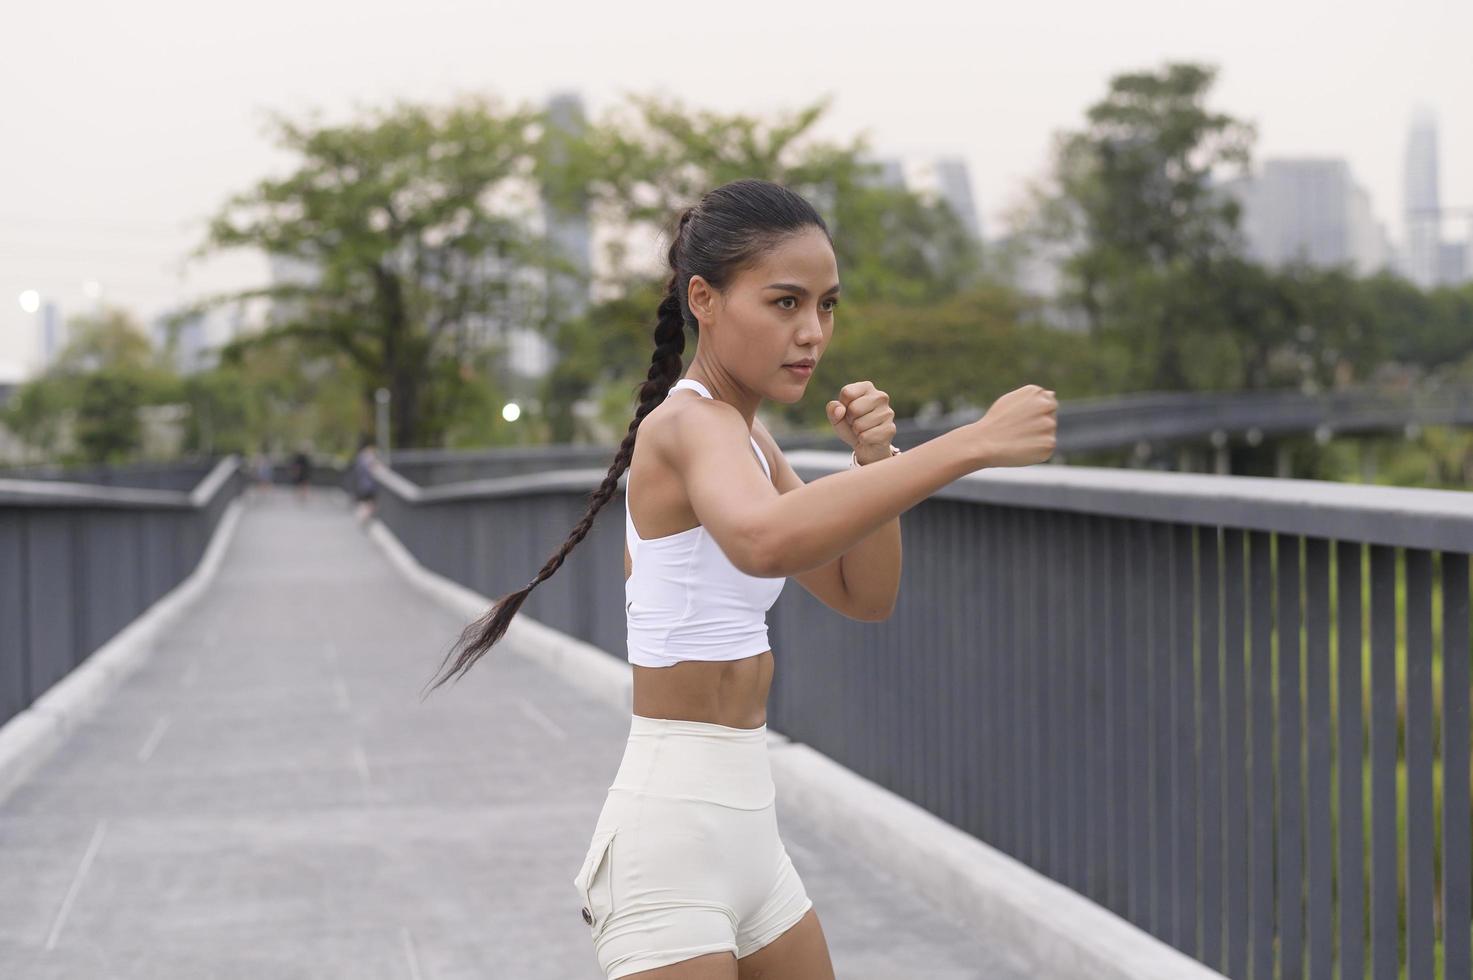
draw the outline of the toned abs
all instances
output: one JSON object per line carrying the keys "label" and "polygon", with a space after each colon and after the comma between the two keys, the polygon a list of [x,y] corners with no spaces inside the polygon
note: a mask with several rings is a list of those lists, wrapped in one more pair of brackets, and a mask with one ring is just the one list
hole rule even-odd
{"label": "toned abs", "polygon": [[[735,661],[683,661],[668,667],[657,668],[633,665],[633,713],[645,717],[700,721],[738,728],[758,728],[766,722],[766,705],[775,663],[771,650]],[[699,524],[677,476],[662,465],[657,452],[639,453],[639,442],[629,470],[630,482],[641,488],[635,513],[631,514],[640,536],[648,540],[685,531]],[[664,410],[679,407],[668,401],[647,416],[640,426],[640,439],[647,445],[658,437],[659,424],[651,425]],[[625,579],[632,575],[632,561],[626,544],[624,555]],[[761,466],[754,456],[752,465]]]}

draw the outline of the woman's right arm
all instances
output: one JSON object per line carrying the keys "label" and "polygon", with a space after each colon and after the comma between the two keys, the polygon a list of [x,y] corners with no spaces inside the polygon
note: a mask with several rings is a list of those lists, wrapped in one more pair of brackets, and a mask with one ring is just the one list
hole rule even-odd
{"label": "woman's right arm", "polygon": [[837,557],[882,525],[962,476],[989,465],[1016,466],[1045,461],[1053,452],[1057,402],[1052,392],[1032,385],[1000,397],[983,419],[952,430],[896,456],[824,476],[782,495],[752,463],[745,423],[735,408],[715,400],[693,403],[674,420],[669,464],[681,475],[694,512],[734,565],[745,573],[765,577],[785,577],[808,571]]}

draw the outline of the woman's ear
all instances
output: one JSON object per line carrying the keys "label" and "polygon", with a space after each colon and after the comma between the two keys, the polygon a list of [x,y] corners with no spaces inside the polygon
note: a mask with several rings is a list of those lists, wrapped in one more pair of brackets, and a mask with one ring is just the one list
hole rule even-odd
{"label": "woman's ear", "polygon": [[713,318],[718,294],[702,276],[692,274],[688,286],[688,305],[693,316],[703,323],[710,322]]}

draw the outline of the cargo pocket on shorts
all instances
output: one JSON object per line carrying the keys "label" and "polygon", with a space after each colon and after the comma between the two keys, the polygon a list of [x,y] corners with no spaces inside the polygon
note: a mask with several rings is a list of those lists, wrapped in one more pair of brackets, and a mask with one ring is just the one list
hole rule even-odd
{"label": "cargo pocket on shorts", "polygon": [[573,882],[582,903],[581,915],[595,937],[601,932],[612,909],[611,845],[618,828],[595,832],[581,867]]}

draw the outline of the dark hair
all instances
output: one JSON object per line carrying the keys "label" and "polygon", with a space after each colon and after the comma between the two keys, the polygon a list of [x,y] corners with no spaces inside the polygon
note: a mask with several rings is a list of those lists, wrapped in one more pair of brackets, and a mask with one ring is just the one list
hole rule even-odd
{"label": "dark hair", "polygon": [[798,193],[768,180],[748,178],[735,180],[709,191],[697,204],[682,211],[674,228],[667,257],[671,272],[665,296],[657,308],[653,355],[647,378],[639,388],[639,405],[603,482],[590,495],[587,511],[561,546],[527,585],[498,599],[488,612],[467,626],[440,666],[455,656],[454,663],[429,690],[466,671],[491,646],[500,639],[531,590],[558,570],[572,548],[586,536],[598,511],[614,495],[619,477],[630,465],[640,421],[663,401],[684,370],[685,326],[698,336],[699,326],[688,307],[688,286],[692,275],[700,275],[717,290],[724,288],[768,249],[809,227],[817,227],[829,236],[828,227],[813,206]]}

